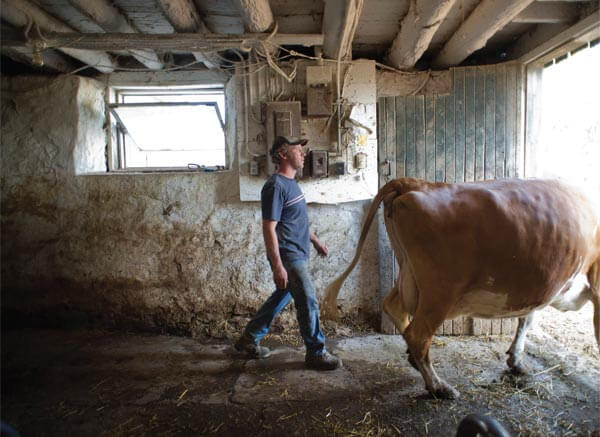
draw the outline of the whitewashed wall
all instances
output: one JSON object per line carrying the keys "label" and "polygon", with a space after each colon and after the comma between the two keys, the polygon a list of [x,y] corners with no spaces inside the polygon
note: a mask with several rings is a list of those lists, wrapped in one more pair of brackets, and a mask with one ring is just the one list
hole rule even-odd
{"label": "whitewashed wall", "polygon": [[[70,319],[144,329],[155,329],[188,335],[221,332],[226,324],[240,326],[273,289],[261,233],[259,203],[240,201],[238,164],[235,152],[231,170],[215,173],[109,174],[81,174],[80,165],[95,170],[104,163],[84,151],[104,149],[102,126],[104,122],[103,87],[99,82],[75,76],[63,76],[55,78],[2,78],[2,173],[1,177],[2,239],[2,310],[6,321],[17,320],[21,323]],[[310,205],[309,212],[313,227],[330,249],[330,256],[325,259],[312,256],[312,272],[318,294],[350,261],[368,200],[340,205]],[[375,231],[370,234],[361,263],[346,283],[340,300],[344,313],[368,317],[376,314],[377,251]],[[230,99],[227,129],[231,147],[235,147],[236,100]],[[281,316],[284,322],[295,327],[295,314],[290,309]],[[235,82],[229,82],[227,89],[229,95],[236,93]]]}

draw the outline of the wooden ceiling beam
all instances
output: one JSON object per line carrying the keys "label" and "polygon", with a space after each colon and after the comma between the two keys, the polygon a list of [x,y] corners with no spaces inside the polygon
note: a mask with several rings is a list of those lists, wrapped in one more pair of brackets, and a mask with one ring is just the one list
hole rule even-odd
{"label": "wooden ceiling beam", "polygon": [[323,17],[322,32],[324,35],[323,54],[326,58],[335,59],[351,59],[352,53],[352,43],[358,22],[363,9],[364,0],[326,0]]}
{"label": "wooden ceiling beam", "polygon": [[555,24],[539,24],[535,26],[530,30],[521,35],[506,51],[508,59],[517,59],[536,48],[556,35],[569,28],[569,25],[565,23],[557,23]]}
{"label": "wooden ceiling beam", "polygon": [[250,33],[260,33],[269,31],[272,27],[274,23],[273,14],[268,0],[234,0],[234,4],[239,8],[246,31]]}
{"label": "wooden ceiling beam", "polygon": [[513,22],[520,23],[568,23],[574,21],[578,15],[578,6],[574,4],[564,3],[551,3],[541,4],[538,2],[534,2],[526,8],[513,19]]}
{"label": "wooden ceiling beam", "polygon": [[[144,49],[166,51],[184,51],[223,50],[231,48],[239,48],[270,37],[270,34],[253,34],[231,35],[184,33],[169,34],[91,33],[66,33],[46,32],[44,37],[48,45],[54,47],[67,47],[80,49],[113,51],[118,50]],[[323,34],[277,34],[272,37],[274,43],[280,45],[290,45],[319,46],[323,45],[324,38]],[[26,43],[23,35],[3,28],[0,44],[5,47],[23,47]]]}
{"label": "wooden ceiling beam", "polygon": [[[71,35],[75,32],[74,29],[50,15],[37,5],[27,0],[2,0],[0,11],[1,17],[8,23],[16,27],[25,27],[34,23],[43,31],[71,33]],[[66,45],[59,50],[66,54],[104,73],[108,73],[113,72],[116,67],[115,61],[109,54],[98,51],[94,51],[71,48]],[[32,37],[36,32],[30,31]]]}
{"label": "wooden ceiling beam", "polygon": [[39,60],[35,59],[30,48],[18,47],[2,47],[1,53],[19,63],[25,64],[29,64],[35,68],[49,68],[57,72],[64,73],[68,73],[74,71],[77,67],[69,58],[56,51],[51,49],[47,49],[40,52],[40,59],[43,64],[39,64]]}
{"label": "wooden ceiling beam", "polygon": [[[201,18],[195,6],[191,0],[158,0],[158,3],[169,21],[177,32],[196,33],[194,32],[205,34],[209,32]],[[195,59],[205,64],[207,68],[212,69],[217,68],[220,63],[217,57],[206,53],[196,51],[192,53]]]}
{"label": "wooden ceiling beam", "polygon": [[427,49],[438,28],[450,11],[457,0],[423,0],[421,1],[411,1],[408,12],[402,20],[400,26],[400,30],[396,36],[392,44],[387,57],[387,63],[393,67],[399,69],[410,69],[414,67],[416,63]]}
{"label": "wooden ceiling beam", "polygon": [[538,61],[563,45],[569,43],[574,42],[582,44],[587,40],[594,39],[600,37],[600,14],[594,13],[566,29],[560,33],[555,35],[548,39],[543,43],[537,46],[532,50],[522,55],[519,59],[524,65],[534,61]]}
{"label": "wooden ceiling beam", "polygon": [[471,54],[484,46],[493,35],[511,21],[522,11],[534,1],[532,0],[482,0],[481,2],[446,43],[433,61],[433,66],[437,68],[445,68],[459,64]]}
{"label": "wooden ceiling beam", "polygon": [[[107,32],[130,33],[137,33],[137,30],[133,28],[119,10],[112,5],[108,0],[96,0],[92,1],[86,0],[69,0],[70,4],[89,17]],[[150,69],[155,70],[159,70],[164,67],[163,63],[160,61],[156,53],[146,50],[129,49],[130,54],[141,63]]]}

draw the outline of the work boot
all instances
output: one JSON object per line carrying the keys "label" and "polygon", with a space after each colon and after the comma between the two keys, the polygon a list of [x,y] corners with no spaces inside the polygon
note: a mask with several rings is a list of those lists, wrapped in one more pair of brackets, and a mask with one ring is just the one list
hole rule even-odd
{"label": "work boot", "polygon": [[270,349],[266,347],[260,346],[257,342],[252,339],[242,335],[235,344],[234,347],[238,352],[242,352],[246,353],[249,358],[257,359],[261,359],[269,357],[271,353]]}
{"label": "work boot", "polygon": [[324,349],[322,353],[314,354],[307,353],[305,359],[305,364],[307,368],[317,370],[334,370],[342,366],[342,361],[338,358],[325,350]]}

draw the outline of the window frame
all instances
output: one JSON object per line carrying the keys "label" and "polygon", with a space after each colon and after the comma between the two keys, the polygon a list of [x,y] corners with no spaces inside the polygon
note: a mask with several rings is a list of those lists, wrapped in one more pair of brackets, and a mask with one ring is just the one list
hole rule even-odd
{"label": "window frame", "polygon": [[[108,173],[150,173],[173,172],[209,172],[229,170],[230,166],[228,147],[226,113],[222,114],[217,101],[197,102],[168,102],[126,103],[125,99],[129,96],[149,96],[204,95],[222,95],[224,110],[227,105],[227,96],[225,84],[197,85],[183,85],[171,84],[165,85],[155,84],[124,86],[114,85],[107,85],[106,112],[109,129],[107,133],[110,139],[107,143],[107,151],[106,158]],[[183,166],[126,167],[125,137],[127,133],[127,128],[115,110],[119,107],[164,107],[166,106],[206,106],[213,107],[223,133],[224,141],[224,159],[225,165],[213,166],[207,166],[196,164],[190,164]],[[112,153],[107,153],[109,147]],[[117,144],[112,144],[115,139]]]}

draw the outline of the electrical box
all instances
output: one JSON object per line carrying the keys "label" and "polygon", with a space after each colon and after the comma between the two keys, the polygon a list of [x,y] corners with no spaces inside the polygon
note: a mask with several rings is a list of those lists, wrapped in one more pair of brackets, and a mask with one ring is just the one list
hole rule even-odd
{"label": "electrical box", "polygon": [[312,86],[307,88],[307,115],[330,115],[332,111],[332,105],[333,103],[331,90],[330,86],[320,85]]}
{"label": "electrical box", "polygon": [[306,101],[306,111],[308,116],[312,115],[316,116],[325,115],[330,115],[332,111],[332,71],[330,66],[308,66],[306,70],[306,84],[307,88]]}
{"label": "electrical box", "polygon": [[249,163],[249,174],[252,176],[259,176],[260,172],[259,165],[257,161],[255,160],[251,160]]}
{"label": "electrical box", "polygon": [[343,162],[335,162],[333,166],[333,170],[335,175],[344,175],[345,173],[345,163]]}
{"label": "electrical box", "polygon": [[354,167],[359,170],[365,169],[367,166],[367,154],[365,153],[360,152],[354,155]]}
{"label": "electrical box", "polygon": [[310,152],[309,157],[311,177],[326,177],[328,174],[328,155],[327,151],[319,150],[314,150]]}
{"label": "electrical box", "polygon": [[275,167],[271,161],[269,153],[274,141],[277,136],[288,136],[299,137],[301,132],[300,129],[301,105],[301,101],[294,101],[290,102],[270,102],[266,103],[266,118],[265,122],[267,145],[267,173],[270,175],[274,173]]}

